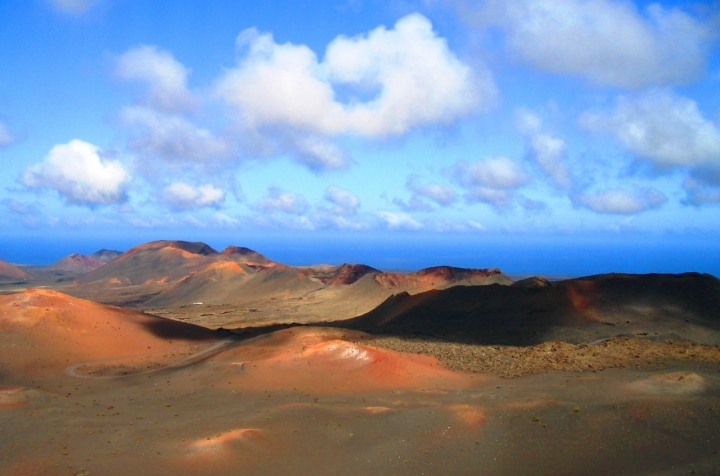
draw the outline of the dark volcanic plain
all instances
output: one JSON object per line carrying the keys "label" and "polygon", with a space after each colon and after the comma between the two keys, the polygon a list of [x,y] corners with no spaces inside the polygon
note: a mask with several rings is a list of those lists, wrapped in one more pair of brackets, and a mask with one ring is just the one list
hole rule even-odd
{"label": "dark volcanic plain", "polygon": [[602,275],[551,282],[539,277],[514,282],[498,269],[465,269],[442,266],[409,273],[385,273],[365,265],[287,267],[247,248],[231,247],[219,252],[202,243],[162,241],[141,245],[121,254],[104,250],[90,257],[74,255],[52,267],[19,267],[0,261],[0,364],[0,475],[99,475],[372,474],[643,475],[720,474],[720,280],[710,275]]}

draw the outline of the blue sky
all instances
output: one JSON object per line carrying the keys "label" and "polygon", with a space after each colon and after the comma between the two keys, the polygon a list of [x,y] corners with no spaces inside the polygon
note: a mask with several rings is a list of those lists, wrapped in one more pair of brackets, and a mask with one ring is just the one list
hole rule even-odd
{"label": "blue sky", "polygon": [[[537,272],[668,271],[698,270],[720,274],[720,37],[720,9],[715,2],[638,2],[611,0],[442,0],[373,2],[362,0],[284,2],[92,0],[4,0],[0,5],[0,164],[0,225],[9,260],[32,261],[20,244],[62,241],[70,253],[73,241],[118,247],[159,238],[198,239],[212,243],[248,245],[297,263],[355,260],[350,252],[379,266],[410,267],[431,264],[505,266],[516,272]],[[582,267],[583,253],[564,265],[557,251],[571,248],[596,254]],[[546,258],[526,261],[509,259],[534,251]],[[308,244],[291,254],[292,240]],[[493,253],[471,252],[483,247]]]}

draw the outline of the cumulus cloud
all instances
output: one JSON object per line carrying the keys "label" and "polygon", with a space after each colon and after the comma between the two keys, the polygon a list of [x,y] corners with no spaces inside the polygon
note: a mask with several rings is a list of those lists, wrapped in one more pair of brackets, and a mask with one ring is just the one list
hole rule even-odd
{"label": "cumulus cloud", "polygon": [[10,145],[16,141],[16,138],[11,134],[6,125],[6,124],[0,121],[0,147],[2,147]]}
{"label": "cumulus cloud", "polygon": [[684,83],[699,76],[705,70],[705,56],[713,34],[712,25],[675,7],[667,8],[655,3],[640,11],[633,2],[610,0],[487,0],[474,7],[468,2],[460,0],[456,2],[477,11],[482,22],[489,26],[499,27],[504,33],[507,48],[521,59],[544,71],[584,77],[595,84],[636,88],[657,85]]}
{"label": "cumulus cloud", "polygon": [[126,187],[130,179],[129,174],[118,161],[103,159],[99,148],[92,144],[76,139],[68,143],[54,146],[42,162],[28,167],[19,180],[26,186],[33,189],[50,189],[59,192],[69,203],[92,206],[122,202],[126,200]]}
{"label": "cumulus cloud", "polygon": [[355,215],[360,207],[360,201],[358,197],[349,191],[340,187],[334,186],[328,186],[325,192],[324,199],[332,205],[331,213],[335,215]]}
{"label": "cumulus cloud", "polygon": [[421,229],[425,226],[416,220],[410,215],[406,213],[395,213],[388,211],[378,211],[377,215],[389,230],[397,230],[416,231]]}
{"label": "cumulus cloud", "polygon": [[177,182],[168,186],[163,189],[162,195],[166,202],[173,208],[179,210],[207,207],[213,207],[218,206],[225,200],[225,195],[223,191],[210,184],[207,184],[196,187],[187,184],[183,182]]}
{"label": "cumulus cloud", "polygon": [[446,185],[435,183],[422,183],[418,175],[413,174],[407,177],[406,184],[406,188],[412,192],[413,192],[414,196],[428,199],[436,203],[441,206],[445,207],[449,206],[456,201],[457,195],[454,189]]}
{"label": "cumulus cloud", "polygon": [[720,129],[718,125],[704,118],[695,101],[687,98],[677,96],[666,90],[655,90],[633,97],[619,96],[613,112],[585,112],[580,119],[580,126],[588,130],[611,133],[626,149],[642,158],[650,161],[659,168],[688,167],[707,165],[720,165]]}
{"label": "cumulus cloud", "polygon": [[[347,164],[347,158],[329,140],[342,135],[376,139],[404,134],[415,127],[450,123],[463,116],[493,104],[497,94],[496,87],[490,75],[475,74],[450,51],[445,40],[434,33],[430,21],[417,13],[400,19],[391,30],[381,26],[367,34],[351,38],[339,36],[329,44],[322,63],[311,49],[304,45],[276,44],[271,34],[262,34],[253,28],[238,35],[237,44],[242,54],[237,66],[226,71],[216,84],[216,92],[223,101],[235,109],[240,126],[271,142],[283,142],[285,148],[297,154],[300,160],[317,169],[338,168]],[[375,97],[365,102],[354,98],[344,103],[337,99],[338,87],[378,91]],[[311,144],[303,143],[298,138],[312,137]]]}
{"label": "cumulus cloud", "polygon": [[667,201],[667,197],[661,192],[653,188],[639,188],[632,191],[619,188],[596,192],[592,194],[583,193],[573,197],[573,201],[577,204],[585,207],[599,213],[608,214],[617,214],[628,215],[635,214],[660,207]]}
{"label": "cumulus cloud", "polygon": [[256,210],[270,214],[277,212],[282,212],[297,215],[301,215],[309,209],[309,203],[302,195],[286,191],[278,187],[270,187],[266,196],[253,206]]}
{"label": "cumulus cloud", "polygon": [[547,134],[542,131],[542,121],[538,115],[526,109],[520,109],[516,114],[519,129],[527,139],[529,148],[529,155],[553,181],[558,188],[565,189],[569,188],[571,184],[570,175],[563,161],[566,150],[566,145],[564,141]]}
{"label": "cumulus cloud", "polygon": [[203,161],[231,155],[234,149],[231,143],[224,138],[214,135],[210,130],[199,127],[180,115],[161,113],[145,106],[125,107],[120,114],[120,122],[129,134],[128,148],[136,152],[150,156],[179,161]]}
{"label": "cumulus cloud", "polygon": [[472,164],[462,161],[458,162],[455,166],[454,175],[456,181],[466,189],[465,199],[469,202],[485,202],[497,208],[508,208],[514,206],[516,195],[516,190],[530,181],[530,176],[518,165],[507,157],[497,156],[484,159]]}
{"label": "cumulus cloud", "polygon": [[194,107],[196,101],[187,87],[187,80],[191,71],[175,59],[171,53],[162,50],[154,46],[143,45],[128,51],[119,57],[116,64],[116,75],[123,80],[144,82],[149,86],[149,91],[144,99],[146,103],[154,108],[164,111],[179,111]]}

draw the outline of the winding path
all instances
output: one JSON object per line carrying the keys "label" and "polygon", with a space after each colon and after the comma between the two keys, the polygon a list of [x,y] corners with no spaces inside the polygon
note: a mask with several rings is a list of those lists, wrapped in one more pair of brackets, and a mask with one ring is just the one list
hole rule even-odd
{"label": "winding path", "polygon": [[134,356],[125,356],[116,358],[106,359],[77,363],[70,366],[65,369],[65,374],[72,377],[90,379],[116,379],[132,377],[153,373],[168,369],[179,368],[194,363],[210,356],[219,354],[228,348],[236,345],[242,341],[235,338],[224,339],[205,349],[167,365],[153,369],[130,374],[106,376],[100,376],[84,375],[77,373],[77,369],[87,365],[131,359],[140,358],[159,354],[155,353]]}

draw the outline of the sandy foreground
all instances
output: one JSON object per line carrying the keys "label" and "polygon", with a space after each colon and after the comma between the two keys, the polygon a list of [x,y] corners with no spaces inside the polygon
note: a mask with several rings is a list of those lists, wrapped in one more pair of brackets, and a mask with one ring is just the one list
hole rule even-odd
{"label": "sandy foreground", "polygon": [[248,339],[100,305],[48,291],[30,291],[0,299],[0,475],[253,474],[553,474],[720,474],[720,367],[717,347],[680,340],[669,342],[625,337],[587,344],[550,342],[528,347],[486,346],[390,336],[375,337],[358,331],[317,327],[293,327]]}

